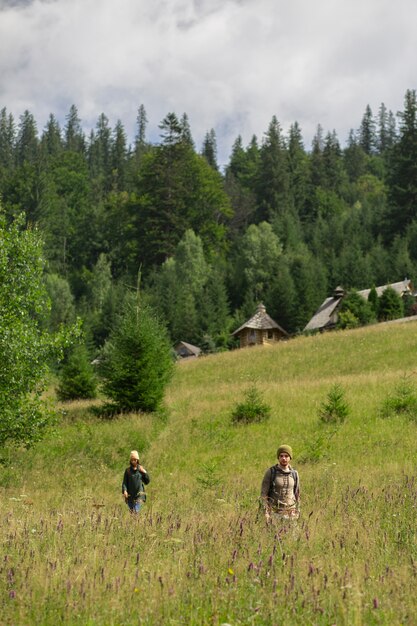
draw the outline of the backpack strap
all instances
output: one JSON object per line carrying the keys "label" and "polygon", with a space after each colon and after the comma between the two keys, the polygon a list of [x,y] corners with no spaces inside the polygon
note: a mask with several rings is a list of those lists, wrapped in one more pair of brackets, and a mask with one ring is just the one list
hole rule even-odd
{"label": "backpack strap", "polygon": [[270,469],[270,484],[268,494],[268,498],[271,499],[273,495],[274,488],[274,484],[277,472],[277,469],[276,465],[272,465]]}
{"label": "backpack strap", "polygon": [[[277,474],[277,466],[275,465],[270,467],[270,485],[268,494],[268,498],[272,498],[273,494],[274,486],[275,479]],[[294,481],[294,494],[296,497],[299,490],[299,482],[298,473],[295,469],[291,468],[290,472]]]}

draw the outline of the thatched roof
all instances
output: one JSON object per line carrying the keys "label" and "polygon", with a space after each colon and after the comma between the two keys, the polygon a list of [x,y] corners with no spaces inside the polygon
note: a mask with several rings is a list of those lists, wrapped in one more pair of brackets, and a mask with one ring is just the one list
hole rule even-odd
{"label": "thatched roof", "polygon": [[263,304],[259,304],[256,313],[246,322],[231,334],[235,335],[242,331],[245,328],[261,330],[265,330],[278,329],[282,333],[288,337],[288,333],[267,314],[265,306]]}

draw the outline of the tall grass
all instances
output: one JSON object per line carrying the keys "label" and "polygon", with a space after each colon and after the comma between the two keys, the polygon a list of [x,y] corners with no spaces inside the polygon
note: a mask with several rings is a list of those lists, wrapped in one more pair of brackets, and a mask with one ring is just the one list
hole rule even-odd
{"label": "tall grass", "polygon": [[[145,415],[130,415],[114,421],[101,421],[88,415],[86,402],[59,406],[64,412],[55,433],[31,451],[5,451],[0,472],[1,497],[0,530],[3,548],[0,565],[0,624],[148,625],[161,624],[220,625],[274,624],[315,625],[395,624],[417,623],[414,593],[417,577],[415,445],[417,425],[403,414],[381,419],[381,407],[406,374],[412,381],[417,351],[417,325],[409,323],[297,339],[269,348],[255,348],[202,358],[179,366],[167,393],[168,421]],[[302,518],[293,526],[266,526],[257,506],[262,475],[275,460],[276,449],[281,442],[292,444],[302,489]],[[151,474],[146,507],[137,518],[130,516],[121,499],[121,479],[131,448],[140,448],[142,461]],[[255,384],[272,411],[268,423],[234,424],[230,415],[250,384]],[[327,426],[318,417],[319,409],[333,385],[342,385],[350,414],[329,439],[322,436]],[[322,454],[313,460],[311,454],[321,437]]]}

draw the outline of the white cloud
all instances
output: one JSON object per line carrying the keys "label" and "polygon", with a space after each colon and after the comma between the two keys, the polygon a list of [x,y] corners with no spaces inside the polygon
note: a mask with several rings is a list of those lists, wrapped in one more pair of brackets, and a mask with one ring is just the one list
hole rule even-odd
{"label": "white cloud", "polygon": [[76,103],[86,131],[93,127],[100,113],[105,112],[113,126],[120,117],[130,137],[134,135],[137,107],[143,102],[149,115],[149,135],[155,140],[158,135],[158,124],[168,111],[187,112],[198,148],[206,131],[213,127],[217,132],[221,161],[227,160],[233,141],[240,132],[247,143],[253,134],[263,135],[275,113],[285,131],[295,119],[300,125],[308,148],[318,122],[327,130],[336,130],[343,143],[350,128],[358,126],[366,105],[370,104],[375,114],[382,101],[395,112],[402,107],[405,90],[415,87],[414,48],[417,23],[417,5],[411,0],[401,0],[395,4],[387,0],[293,0],[287,3],[280,0],[99,0],[0,0],[0,105],[18,117],[28,107],[42,127],[51,111],[62,121],[71,104]]}

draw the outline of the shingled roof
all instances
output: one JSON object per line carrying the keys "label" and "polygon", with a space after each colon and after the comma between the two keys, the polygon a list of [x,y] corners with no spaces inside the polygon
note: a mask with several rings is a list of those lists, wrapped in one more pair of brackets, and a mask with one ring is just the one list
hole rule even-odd
{"label": "shingled roof", "polygon": [[202,349],[198,347],[184,341],[179,341],[175,347],[175,351],[176,351],[178,355],[182,356],[183,358],[187,356],[193,356],[197,357],[201,355]]}
{"label": "shingled roof", "polygon": [[[309,331],[330,328],[334,327],[337,321],[337,310],[345,294],[344,289],[340,286],[336,288],[332,297],[328,297],[317,310],[304,329],[304,331]],[[393,289],[401,296],[407,293],[412,294],[412,286],[409,278],[402,281],[376,287],[377,294],[379,298],[385,290],[389,287]],[[371,289],[359,290],[358,294],[367,300]]]}
{"label": "shingled roof", "polygon": [[327,298],[318,309],[303,330],[307,331],[321,329],[331,325],[332,321],[332,316],[335,312],[339,305],[343,297],[342,295]]}
{"label": "shingled roof", "polygon": [[[387,285],[376,287],[376,291],[379,298],[385,290],[389,287],[393,289],[397,292],[400,297],[408,293],[411,294],[412,292],[411,282],[409,279],[405,279],[401,281]],[[363,298],[367,300],[371,289],[365,289],[358,292]]]}
{"label": "shingled roof", "polygon": [[267,314],[265,306],[262,303],[258,305],[256,313],[246,322],[242,325],[236,330],[232,334],[234,335],[246,328],[261,330],[277,329],[283,334],[288,336],[288,333]]}

